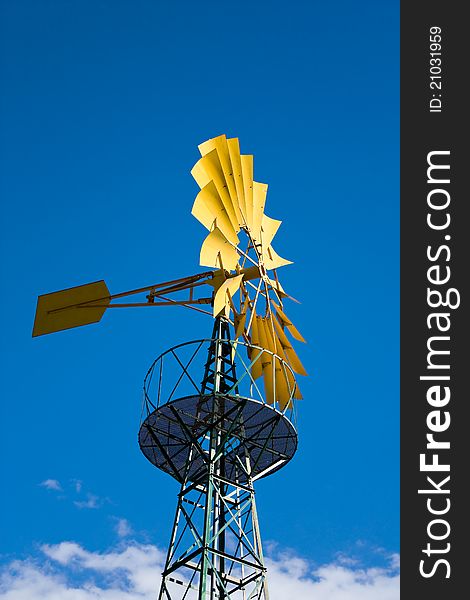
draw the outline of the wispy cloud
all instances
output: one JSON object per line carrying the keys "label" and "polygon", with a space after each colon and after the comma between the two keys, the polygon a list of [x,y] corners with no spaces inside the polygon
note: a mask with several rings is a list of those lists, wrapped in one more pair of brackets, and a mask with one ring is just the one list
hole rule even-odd
{"label": "wispy cloud", "polygon": [[103,505],[103,501],[104,500],[93,494],[89,493],[86,495],[86,499],[82,500],[75,500],[74,503],[75,506],[81,509],[98,509]]}
{"label": "wispy cloud", "polygon": [[55,479],[46,479],[39,484],[40,486],[45,488],[49,490],[59,491],[60,492],[62,491],[62,487],[59,481]]}
{"label": "wispy cloud", "polygon": [[71,481],[76,493],[80,493],[82,491],[83,483],[81,480],[73,479]]}
{"label": "wispy cloud", "polygon": [[120,538],[128,537],[134,533],[132,528],[129,522],[124,518],[115,518],[115,531]]}
{"label": "wispy cloud", "polygon": [[[93,493],[84,490],[83,481],[76,479],[69,479],[65,487],[65,491],[61,483],[55,479],[46,479],[39,484],[41,487],[58,492],[65,492],[56,498],[63,500],[67,499],[72,502],[79,509],[99,509],[106,503],[111,501],[107,498],[103,498]],[[124,534],[120,537],[123,537],[129,534]]]}
{"label": "wispy cloud", "polygon": [[[7,565],[0,577],[0,600],[97,600],[153,600],[159,584],[165,553],[153,545],[132,543],[106,552],[91,552],[73,542],[63,542],[59,544],[42,546],[42,556],[36,560],[15,561]],[[306,560],[293,554],[279,553],[267,560],[271,600],[284,600],[289,597],[298,600],[356,600],[399,600],[399,577],[396,567],[396,555],[390,556],[389,566],[361,568],[336,562],[320,566],[313,566]]]}
{"label": "wispy cloud", "polygon": [[392,568],[394,568],[398,570],[400,569],[400,554],[396,553],[394,553],[390,555],[390,559]]}

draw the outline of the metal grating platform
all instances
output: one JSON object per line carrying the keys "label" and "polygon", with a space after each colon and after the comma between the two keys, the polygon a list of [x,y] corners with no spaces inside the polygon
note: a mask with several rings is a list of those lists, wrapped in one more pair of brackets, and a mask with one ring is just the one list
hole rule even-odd
{"label": "metal grating platform", "polygon": [[[192,481],[198,479],[208,470],[205,459],[209,450],[204,448],[214,426],[223,435],[225,446],[225,477],[230,481],[240,478],[240,461],[246,466],[248,456],[251,467],[251,478],[256,479],[274,472],[286,464],[293,456],[297,448],[297,434],[293,425],[286,416],[271,406],[249,398],[229,395],[190,395],[160,406],[149,415],[142,423],[139,433],[139,444],[143,453],[150,462],[181,482],[185,476]],[[192,446],[196,443],[200,447],[190,456]]]}

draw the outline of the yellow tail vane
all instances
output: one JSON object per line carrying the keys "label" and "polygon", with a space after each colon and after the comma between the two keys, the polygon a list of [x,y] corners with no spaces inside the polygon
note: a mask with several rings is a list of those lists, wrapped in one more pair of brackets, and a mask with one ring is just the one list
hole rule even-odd
{"label": "yellow tail vane", "polygon": [[33,330],[33,337],[64,330],[88,324],[99,322],[110,302],[110,294],[105,282],[101,280],[96,282],[67,289],[39,296]]}

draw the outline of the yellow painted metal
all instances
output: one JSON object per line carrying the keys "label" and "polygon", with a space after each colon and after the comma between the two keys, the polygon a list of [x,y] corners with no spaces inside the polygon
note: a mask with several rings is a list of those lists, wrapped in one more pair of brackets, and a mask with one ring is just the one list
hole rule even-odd
{"label": "yellow painted metal", "polygon": [[223,135],[212,138],[198,145],[198,149],[202,157],[203,156],[204,156],[216,148],[215,142],[220,138],[226,138],[226,137],[223,133]]}
{"label": "yellow painted metal", "polygon": [[210,176],[208,175],[206,170],[204,167],[204,162],[202,158],[194,165],[191,171],[191,174],[201,189],[205,187],[211,180]]}
{"label": "yellow painted metal", "polygon": [[286,265],[293,264],[292,261],[283,258],[277,254],[272,246],[269,246],[263,254],[264,264],[266,269],[270,270],[279,268]]}
{"label": "yellow painted metal", "polygon": [[[275,400],[274,396],[275,382],[275,372],[272,355],[268,353],[263,353],[261,360],[263,377],[264,383],[265,399],[268,404],[274,404]],[[257,316],[256,319],[259,338],[259,345],[263,348],[269,349],[269,342],[267,338],[266,327],[265,321],[262,316]]]}
{"label": "yellow painted metal", "polygon": [[247,227],[251,228],[253,219],[253,155],[241,155],[241,164],[243,180]]}
{"label": "yellow painted metal", "polygon": [[239,314],[238,313],[234,314],[235,337],[235,339],[237,339],[243,334],[245,327],[247,314],[244,312]]}
{"label": "yellow painted metal", "polygon": [[221,269],[218,270],[213,272],[213,276],[212,277],[208,282],[209,285],[213,286],[215,291],[217,291],[222,284],[226,281],[227,277],[226,273]]}
{"label": "yellow painted metal", "polygon": [[[265,318],[264,322],[266,339],[268,344],[268,349],[276,354],[286,363],[290,365],[296,373],[290,352],[294,352],[290,343],[281,328],[281,337],[279,334],[279,330],[276,326],[280,327],[275,318]],[[294,389],[295,380],[291,372],[287,369],[283,367],[279,359],[275,359],[275,377],[276,401],[279,403],[282,410],[289,402],[291,393]],[[300,362],[295,354],[294,363],[297,368],[297,361]],[[301,397],[299,392],[296,389],[297,396]],[[304,372],[298,374],[307,374]]]}
{"label": "yellow painted metal", "polygon": [[237,234],[232,224],[225,208],[221,201],[214,183],[211,180],[198,194],[193,205],[192,212],[193,216],[198,220],[210,231],[215,226],[222,231],[226,238],[230,240],[233,244],[238,245],[239,241]]}
{"label": "yellow painted metal", "polygon": [[280,226],[282,223],[282,221],[271,218],[264,214],[262,216],[261,228],[262,226],[262,244],[264,248],[269,247]]}
{"label": "yellow painted metal", "polygon": [[[200,186],[204,187],[209,181],[213,181],[224,207],[229,217],[233,227],[237,233],[240,229],[237,216],[228,191],[219,157],[216,149],[214,149],[200,159],[191,172]],[[204,182],[202,186],[200,182]]]}
{"label": "yellow painted metal", "polygon": [[227,140],[227,144],[229,153],[233,176],[238,200],[238,203],[243,220],[243,224],[247,225],[246,216],[246,209],[244,188],[242,170],[240,151],[239,142],[238,138],[232,138]]}
{"label": "yellow painted metal", "polygon": [[269,343],[269,349],[276,354],[282,359],[286,362],[288,362],[288,359],[285,353],[286,346],[282,342],[275,327],[275,323],[276,319],[268,317],[265,321],[266,325],[268,341]]}
{"label": "yellow painted metal", "polygon": [[240,270],[242,271],[240,272],[244,274],[244,280],[247,281],[255,279],[258,279],[260,276],[259,266],[253,266]]}
{"label": "yellow painted metal", "polygon": [[278,319],[274,318],[273,317],[272,322],[272,323],[274,327],[276,335],[280,345],[285,349],[288,348],[292,348],[291,342],[290,341],[286,335]]}
{"label": "yellow painted metal", "polygon": [[203,242],[200,253],[200,264],[204,266],[219,268],[230,270],[235,270],[238,263],[238,254],[235,248],[229,242],[220,229],[216,227],[209,234]]}
{"label": "yellow painted metal", "polygon": [[215,294],[214,301],[213,314],[215,318],[218,315],[228,307],[230,307],[230,300],[235,294],[239,289],[240,286],[243,279],[243,275],[238,275],[234,277],[226,280],[219,288]]}
{"label": "yellow painted metal", "polygon": [[[208,284],[214,287],[215,291],[229,278],[234,277],[237,275],[228,274],[221,269],[218,270],[213,272],[212,277],[206,281]],[[239,274],[243,276],[243,280],[246,281],[256,279],[260,277],[259,268],[255,266],[249,268],[240,270]]]}
{"label": "yellow painted metal", "polygon": [[285,351],[288,358],[288,361],[294,372],[300,375],[307,376],[307,373],[305,369],[297,355],[297,354],[293,348],[286,348]]}
{"label": "yellow painted metal", "polygon": [[[231,243],[238,246],[239,242],[237,235],[242,227],[247,229],[252,239],[256,241],[258,250],[262,257],[265,269],[272,270],[292,263],[279,256],[270,245],[282,222],[264,215],[268,185],[253,181],[253,155],[240,155],[239,140],[235,138],[228,139],[223,134],[198,145],[202,156],[191,171],[201,189],[194,203],[192,213],[210,232],[216,226]],[[212,260],[208,264],[213,265]]]}
{"label": "yellow painted metal", "polygon": [[290,397],[282,367],[281,359],[286,361],[282,348],[275,336],[270,318],[264,318],[262,321],[264,329],[267,348],[281,358],[272,357],[272,364],[274,379],[275,399],[282,411],[289,401]]}
{"label": "yellow painted metal", "polygon": [[270,319],[262,319],[265,332],[262,343],[266,343],[266,348],[277,355],[291,366],[295,373],[306,376],[307,374],[301,362],[293,348],[291,343],[285,334],[276,318]]}
{"label": "yellow painted metal", "polygon": [[[256,362],[252,365],[251,370],[252,376],[255,380],[259,378],[262,374],[262,362],[263,356],[260,355],[261,351],[257,348],[250,348],[250,353],[249,357],[252,361],[257,358]],[[253,314],[251,329],[251,341],[254,346],[261,346],[258,330],[258,326],[257,321],[256,314]]]}
{"label": "yellow painted metal", "polygon": [[[276,399],[281,410],[283,410],[287,407],[291,407],[291,392],[294,388],[294,386],[290,384],[293,379],[292,373],[280,363],[279,359],[276,359]],[[290,381],[287,380],[290,375]]]}
{"label": "yellow painted metal", "polygon": [[275,386],[275,380],[274,367],[272,361],[270,361],[263,366],[263,377],[264,385],[265,399],[267,404],[272,405],[275,403],[275,396],[274,392]]}
{"label": "yellow painted metal", "polygon": [[56,332],[100,321],[110,301],[110,294],[105,282],[103,280],[39,296],[33,329],[33,337]]}
{"label": "yellow painted metal", "polygon": [[278,352],[283,359],[288,362],[294,371],[298,374],[306,376],[307,374],[290,341],[283,330],[277,319],[273,318],[272,321],[279,344],[282,348],[282,352]]}
{"label": "yellow painted metal", "polygon": [[202,156],[204,156],[215,150],[217,154],[219,162],[228,191],[237,222],[238,224],[242,225],[243,221],[239,206],[237,191],[231,162],[227,139],[225,135],[221,135],[206,142],[200,145],[199,148]]}
{"label": "yellow painted metal", "polygon": [[278,402],[280,410],[283,410],[287,407],[292,407],[291,397],[285,373],[279,359],[276,359],[276,378],[275,382],[276,392],[276,401]]}
{"label": "yellow painted metal", "polygon": [[267,184],[257,182],[253,181],[253,217],[251,227],[252,235],[257,241],[261,241],[261,227],[264,211],[268,186]]}
{"label": "yellow painted metal", "polygon": [[[283,366],[279,359],[276,359],[276,398],[280,405],[280,409],[284,409],[290,402],[291,395],[292,396],[297,399],[301,399],[301,395],[293,373],[285,366]],[[292,366],[288,357],[278,340],[277,351],[278,356],[288,365]],[[270,326],[269,320],[267,320],[268,325]]]}
{"label": "yellow painted metal", "polygon": [[289,297],[287,293],[286,293],[281,285],[277,280],[273,279],[267,278],[267,280],[270,285],[273,289],[277,291],[278,295],[281,297]]}
{"label": "yellow painted metal", "polygon": [[260,317],[261,321],[264,331],[264,340],[266,344],[267,349],[275,354],[279,354],[278,351],[278,346],[275,338],[274,338],[270,320],[269,318],[264,318]]}
{"label": "yellow painted metal", "polygon": [[234,316],[235,335],[235,339],[237,339],[244,333],[247,315],[249,304],[248,297],[246,297],[242,307],[240,313],[235,313]]}
{"label": "yellow painted metal", "polygon": [[282,325],[286,326],[289,331],[294,338],[298,340],[305,343],[305,339],[303,337],[294,325],[277,304],[272,302],[276,309],[276,315],[280,321]]}

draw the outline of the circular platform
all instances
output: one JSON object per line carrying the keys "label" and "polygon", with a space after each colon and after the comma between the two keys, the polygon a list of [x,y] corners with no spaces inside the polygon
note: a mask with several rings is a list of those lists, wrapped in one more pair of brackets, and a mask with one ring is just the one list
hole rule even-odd
{"label": "circular platform", "polygon": [[290,461],[297,449],[297,433],[291,421],[283,414],[271,406],[253,399],[239,396],[190,395],[172,401],[159,407],[148,415],[142,423],[139,433],[139,444],[143,453],[152,464],[173,476],[180,482],[184,479],[185,469],[189,468],[187,476],[190,481],[194,481],[207,471],[204,456],[208,447],[208,433],[215,427],[222,437],[227,437],[225,456],[225,476],[227,480],[244,482],[248,477],[240,466],[240,461],[245,466],[247,456],[251,465],[251,478],[259,478],[275,472]]}

